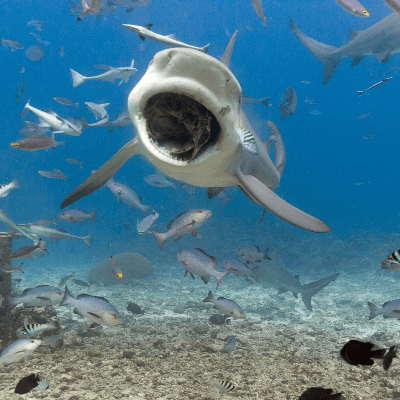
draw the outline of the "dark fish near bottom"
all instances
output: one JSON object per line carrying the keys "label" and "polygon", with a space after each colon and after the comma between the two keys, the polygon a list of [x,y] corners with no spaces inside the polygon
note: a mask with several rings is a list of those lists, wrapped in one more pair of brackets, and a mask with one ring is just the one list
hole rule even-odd
{"label": "dark fish near bottom", "polygon": [[342,393],[332,394],[333,390],[334,389],[327,389],[319,387],[308,388],[305,392],[303,392],[299,399],[300,400],[345,400],[345,399],[342,395]]}
{"label": "dark fish near bottom", "polygon": [[373,349],[375,345],[369,342],[363,342],[356,340],[351,340],[343,346],[340,352],[341,357],[349,364],[357,366],[360,365],[373,365],[374,363],[373,358],[378,359],[384,359],[386,349]]}
{"label": "dark fish near bottom", "polygon": [[387,353],[384,358],[383,365],[384,370],[387,371],[390,367],[394,358],[397,358],[397,348],[396,346],[392,346]]}
{"label": "dark fish near bottom", "polygon": [[38,384],[40,380],[39,376],[36,374],[32,374],[30,375],[25,377],[20,380],[17,385],[15,389],[15,393],[20,394],[24,394],[28,393],[33,389],[38,386]]}

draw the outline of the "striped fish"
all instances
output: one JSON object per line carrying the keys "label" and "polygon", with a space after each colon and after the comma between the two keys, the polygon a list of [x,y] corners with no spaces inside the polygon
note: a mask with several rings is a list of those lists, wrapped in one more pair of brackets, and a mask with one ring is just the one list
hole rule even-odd
{"label": "striped fish", "polygon": [[220,394],[228,395],[232,397],[238,397],[239,395],[235,393],[236,388],[234,384],[228,380],[225,380],[217,381],[211,378],[208,378],[207,382],[217,388]]}
{"label": "striped fish", "polygon": [[399,269],[400,267],[400,249],[399,249],[390,254],[382,263],[381,266],[382,269],[387,270],[392,270]]}
{"label": "striped fish", "polygon": [[58,327],[58,323],[55,321],[50,322],[52,323],[47,324],[29,323],[28,318],[24,318],[24,325],[22,328],[18,329],[16,333],[18,337],[26,337],[28,336],[37,334],[41,332],[46,329],[54,329]]}
{"label": "striped fish", "polygon": [[253,154],[258,154],[259,150],[258,145],[254,136],[251,132],[247,130],[234,125],[234,129],[240,141],[244,148]]}

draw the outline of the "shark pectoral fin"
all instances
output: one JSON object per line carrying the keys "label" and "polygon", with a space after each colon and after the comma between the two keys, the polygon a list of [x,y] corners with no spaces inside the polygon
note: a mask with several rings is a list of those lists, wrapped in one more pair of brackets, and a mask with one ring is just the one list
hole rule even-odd
{"label": "shark pectoral fin", "polygon": [[372,53],[377,57],[378,61],[384,65],[389,61],[393,54],[392,51],[392,49],[388,50],[387,50],[380,52]]}
{"label": "shark pectoral fin", "polygon": [[208,199],[211,199],[220,193],[220,192],[225,189],[222,187],[210,187],[206,189],[208,190],[207,191]]}
{"label": "shark pectoral fin", "polygon": [[353,67],[360,63],[363,58],[363,56],[361,55],[359,56],[355,56],[352,58],[352,62],[351,67]]}
{"label": "shark pectoral fin", "polygon": [[122,166],[127,160],[136,154],[138,154],[140,149],[137,138],[135,138],[123,147],[109,160],[95,172],[64,199],[61,205],[61,209],[68,206],[87,195],[95,191],[106,183]]}
{"label": "shark pectoral fin", "polygon": [[302,295],[302,300],[304,304],[307,308],[308,310],[312,311],[311,298],[338,277],[339,273],[337,273],[330,276],[309,284],[304,285],[301,293]]}
{"label": "shark pectoral fin", "polygon": [[282,199],[260,181],[251,175],[244,175],[238,166],[236,175],[241,187],[254,199],[272,213],[284,220],[296,226],[309,231],[316,232],[327,232],[332,231],[330,227],[322,221],[306,213],[291,205]]}

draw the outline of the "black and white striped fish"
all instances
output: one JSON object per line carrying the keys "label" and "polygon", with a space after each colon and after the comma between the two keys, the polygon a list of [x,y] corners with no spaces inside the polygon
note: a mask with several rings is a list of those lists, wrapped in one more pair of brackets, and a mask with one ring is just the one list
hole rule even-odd
{"label": "black and white striped fish", "polygon": [[16,333],[18,337],[28,337],[28,336],[37,334],[41,332],[46,329],[54,329],[58,327],[59,326],[57,322],[55,321],[51,321],[53,322],[47,324],[29,323],[28,318],[24,318],[24,325],[22,328],[18,329]]}
{"label": "black and white striped fish", "polygon": [[400,249],[399,249],[390,254],[382,263],[381,266],[382,269],[388,270],[392,270],[399,269],[400,267]]}
{"label": "black and white striped fish", "polygon": [[247,130],[234,125],[233,127],[240,141],[244,148],[253,154],[258,154],[259,152],[259,148],[253,133]]}
{"label": "black and white striped fish", "polygon": [[217,388],[220,394],[223,395],[221,394],[227,395],[233,397],[238,397],[239,395],[235,392],[236,388],[234,384],[228,380],[225,380],[217,381],[211,378],[208,378],[207,382]]}

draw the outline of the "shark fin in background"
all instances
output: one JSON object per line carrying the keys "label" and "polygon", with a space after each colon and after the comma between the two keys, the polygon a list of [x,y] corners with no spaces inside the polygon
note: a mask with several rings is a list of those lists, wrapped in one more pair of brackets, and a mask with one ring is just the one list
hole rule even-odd
{"label": "shark fin in background", "polygon": [[303,286],[303,291],[301,292],[304,305],[306,306],[308,310],[312,311],[311,298],[320,291],[326,286],[333,281],[338,277],[339,273],[337,273],[330,276]]}
{"label": "shark fin in background", "polygon": [[232,36],[228,44],[222,57],[220,61],[223,64],[228,68],[230,67],[231,58],[233,50],[238,32],[238,30],[236,30]]}
{"label": "shark fin in background", "polygon": [[121,148],[116,154],[95,172],[72,192],[64,199],[61,205],[61,208],[65,208],[78,200],[95,191],[105,184],[122,166],[127,160],[139,152],[139,147],[137,138],[134,139]]}
{"label": "shark fin in background", "polygon": [[314,232],[327,232],[332,231],[330,227],[322,221],[302,211],[286,202],[260,181],[252,175],[244,175],[238,165],[236,175],[241,187],[251,199],[255,199],[256,203],[260,204],[268,210],[283,220],[303,229]]}
{"label": "shark fin in background", "polygon": [[291,29],[301,43],[317,58],[322,62],[324,67],[324,71],[323,84],[326,84],[332,77],[335,72],[338,65],[340,61],[341,57],[337,47],[324,44],[313,39],[304,34],[297,26],[293,19],[290,20]]}

